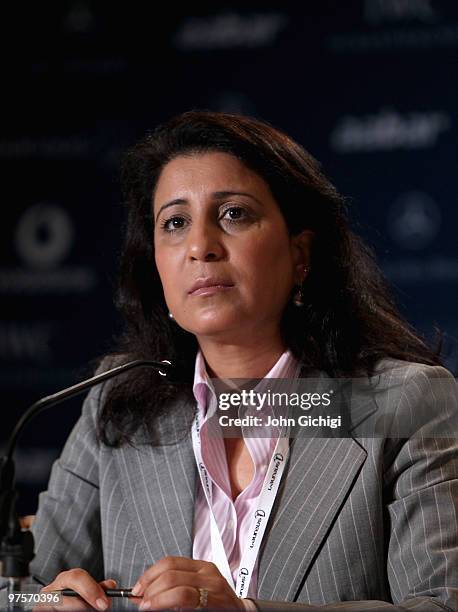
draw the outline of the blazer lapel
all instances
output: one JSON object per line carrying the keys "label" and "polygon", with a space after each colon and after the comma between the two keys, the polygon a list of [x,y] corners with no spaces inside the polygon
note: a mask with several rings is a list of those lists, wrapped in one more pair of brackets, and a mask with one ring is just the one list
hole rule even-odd
{"label": "blazer lapel", "polygon": [[[114,451],[120,475],[120,481],[130,519],[135,528],[148,565],[168,555],[192,557],[192,538],[194,511],[196,470],[191,438],[189,431],[179,442],[157,446],[152,446],[146,442],[133,446],[124,446]],[[168,417],[168,422],[180,423],[178,411],[177,416]],[[192,414],[193,406],[187,404],[185,409]]]}
{"label": "blazer lapel", "polygon": [[263,600],[294,601],[301,584],[304,579],[318,549],[346,498],[367,456],[366,451],[351,438],[298,438],[291,440],[288,472],[284,475],[274,507],[271,526],[260,553],[258,573],[258,597]]}

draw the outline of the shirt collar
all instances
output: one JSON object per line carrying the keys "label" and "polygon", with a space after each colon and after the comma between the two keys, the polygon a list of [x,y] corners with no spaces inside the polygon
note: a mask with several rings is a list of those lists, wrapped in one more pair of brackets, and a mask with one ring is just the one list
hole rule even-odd
{"label": "shirt collar", "polygon": [[[216,399],[215,390],[207,371],[204,356],[199,348],[196,356],[193,386],[193,390],[194,396],[198,404],[198,408],[201,412],[202,418],[211,416],[216,409],[216,401],[211,401]],[[295,358],[290,349],[286,349],[264,378],[298,378],[300,371],[300,362]]]}
{"label": "shirt collar", "polygon": [[193,386],[193,393],[199,407],[201,406],[206,407],[211,394],[215,394],[213,385],[208,375],[204,358],[200,349],[199,349],[196,356]]}

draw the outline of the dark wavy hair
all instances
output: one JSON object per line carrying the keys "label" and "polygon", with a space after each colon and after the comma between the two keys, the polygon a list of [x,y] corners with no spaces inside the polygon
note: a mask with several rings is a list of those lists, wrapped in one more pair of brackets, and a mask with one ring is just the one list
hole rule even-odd
{"label": "dark wavy hair", "polygon": [[136,359],[171,360],[181,373],[179,382],[170,381],[147,369],[133,371],[107,389],[99,417],[99,436],[105,444],[117,446],[131,441],[138,429],[142,427],[154,444],[156,419],[180,399],[193,401],[192,384],[197,343],[196,338],[170,320],[154,259],[152,202],[157,181],[164,166],[179,155],[196,155],[207,152],[224,152],[234,156],[265,180],[282,212],[292,236],[310,228],[316,234],[312,246],[310,271],[302,287],[305,304],[301,309],[288,303],[283,314],[281,330],[285,344],[306,367],[323,370],[330,376],[372,375],[376,362],[385,357],[440,366],[440,347],[435,353],[400,315],[371,250],[350,228],[344,199],[321,171],[319,163],[301,146],[284,133],[265,122],[246,116],[205,111],[190,111],[175,117],[156,128],[126,154],[123,165],[122,177],[128,214],[124,246],[121,257],[117,305],[122,315],[125,327],[106,363]]}

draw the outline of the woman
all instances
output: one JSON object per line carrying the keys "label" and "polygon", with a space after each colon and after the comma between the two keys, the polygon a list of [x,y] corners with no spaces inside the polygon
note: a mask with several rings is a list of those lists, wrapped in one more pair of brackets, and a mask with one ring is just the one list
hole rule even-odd
{"label": "woman", "polygon": [[[454,381],[435,355],[399,315],[366,246],[349,230],[343,199],[320,171],[317,162],[289,137],[265,123],[247,117],[206,112],[190,112],[174,118],[145,139],[128,154],[124,170],[128,209],[127,237],[121,263],[120,304],[127,328],[113,361],[136,358],[170,359],[180,373],[177,383],[145,370],[133,372],[122,380],[91,392],[59,461],[54,465],[48,492],[42,494],[34,529],[37,553],[31,569],[46,591],[69,587],[81,595],[64,604],[71,609],[92,606],[102,610],[109,605],[104,588],[134,586],[132,603],[141,609],[186,608],[344,610],[458,610],[458,552],[456,516],[458,501],[457,439],[432,436],[432,423],[423,423],[420,437],[346,437],[290,438],[271,431],[262,438],[211,436],[207,424],[214,409],[212,383],[229,379],[293,379],[306,376],[367,377],[396,418],[414,414],[428,396],[433,398],[443,421],[457,409],[449,395],[436,393],[438,380]],[[267,483],[275,459],[284,458],[273,490]],[[256,517],[266,517],[259,537],[251,531]],[[399,380],[404,383],[399,394],[394,393]]]}

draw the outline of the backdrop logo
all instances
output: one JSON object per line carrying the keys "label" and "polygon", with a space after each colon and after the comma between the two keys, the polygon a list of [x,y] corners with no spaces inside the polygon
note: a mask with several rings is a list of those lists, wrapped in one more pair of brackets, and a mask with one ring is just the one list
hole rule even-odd
{"label": "backdrop logo", "polygon": [[388,228],[391,236],[403,249],[416,250],[422,249],[430,245],[436,238],[439,232],[441,225],[441,212],[438,206],[431,197],[422,192],[409,192],[402,195],[393,202],[388,217]]}
{"label": "backdrop logo", "polygon": [[441,133],[450,128],[451,122],[450,115],[442,111],[414,112],[403,114],[391,109],[381,109],[378,113],[360,117],[347,115],[342,117],[338,122],[330,136],[330,144],[332,149],[340,153],[350,153],[362,151],[378,151],[398,149],[423,149],[435,146]]}
{"label": "backdrop logo", "polygon": [[364,54],[370,52],[389,52],[391,57],[393,50],[406,49],[428,49],[457,47],[458,43],[458,25],[455,20],[444,13],[444,2],[429,0],[364,0],[360,4],[362,8],[362,18],[368,27],[361,28],[359,23],[355,23],[355,27],[342,32],[330,34],[325,40],[325,45],[334,53],[352,53]]}
{"label": "backdrop logo", "polygon": [[15,242],[16,250],[26,264],[35,268],[47,268],[54,267],[61,263],[68,254],[73,244],[73,227],[68,213],[60,207],[50,204],[38,204],[27,209],[20,219],[16,229]]}
{"label": "backdrop logo", "polygon": [[187,50],[211,49],[241,47],[258,47],[270,45],[274,43],[280,31],[285,28],[288,21],[287,15],[280,13],[263,13],[241,14],[229,12],[205,17],[189,17],[176,32],[174,38],[174,43],[176,47]]}
{"label": "backdrop logo", "polygon": [[0,292],[6,294],[29,294],[29,295],[86,293],[94,289],[97,284],[97,274],[94,266],[82,266],[66,262],[75,244],[76,235],[73,222],[68,212],[61,206],[50,203],[38,203],[28,208],[22,215],[11,233],[14,248],[21,262],[11,267],[0,268]]}
{"label": "backdrop logo", "polygon": [[404,21],[417,20],[428,23],[437,21],[438,16],[431,4],[431,0],[365,0],[364,5],[364,16],[366,21],[370,23],[378,23],[386,21]]}
{"label": "backdrop logo", "polygon": [[86,3],[82,2],[72,3],[64,20],[63,25],[65,29],[70,32],[81,33],[88,33],[96,29],[96,22],[95,15]]}
{"label": "backdrop logo", "polygon": [[48,359],[51,354],[50,347],[50,343],[55,326],[52,322],[30,322],[12,321],[0,324],[0,358],[7,360],[10,364],[13,360],[29,360],[31,359],[43,361]]}

